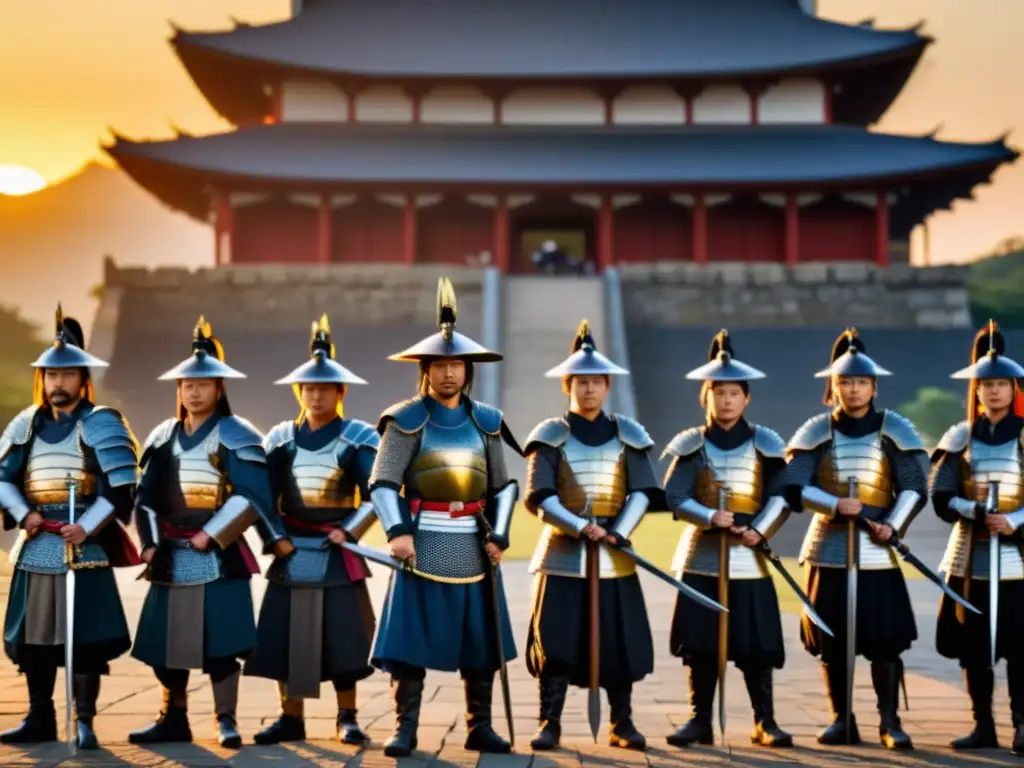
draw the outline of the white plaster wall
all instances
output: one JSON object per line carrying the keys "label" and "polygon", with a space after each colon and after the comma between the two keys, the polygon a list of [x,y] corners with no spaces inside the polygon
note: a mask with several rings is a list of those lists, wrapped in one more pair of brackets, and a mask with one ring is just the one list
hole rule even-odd
{"label": "white plaster wall", "polygon": [[432,89],[421,101],[421,118],[422,122],[445,123],[491,123],[493,119],[493,102],[478,89],[468,86],[440,86]]}
{"label": "white plaster wall", "polygon": [[764,124],[779,123],[824,123],[826,118],[825,101],[825,91],[820,81],[812,78],[793,78],[781,81],[762,94],[759,100],[758,112],[759,122]]}
{"label": "white plaster wall", "polygon": [[356,120],[368,122],[411,122],[413,113],[412,100],[402,89],[396,86],[372,86],[359,92],[356,98]]}
{"label": "white plaster wall", "polygon": [[738,85],[713,85],[702,92],[693,102],[693,118],[695,124],[703,123],[708,124],[746,124],[750,122],[750,99],[747,93]]}
{"label": "white plaster wall", "polygon": [[604,124],[604,102],[592,89],[565,87],[531,87],[517,89],[506,98],[502,106],[502,119],[505,124],[556,125]]}
{"label": "white plaster wall", "polygon": [[685,123],[685,102],[668,86],[635,86],[625,90],[616,98],[613,108],[613,119],[616,124],[643,125],[658,125],[662,124],[679,125]]}
{"label": "white plaster wall", "polygon": [[282,122],[338,122],[348,120],[348,101],[346,95],[337,87],[328,81],[308,80],[287,80],[281,84],[281,114],[280,118]]}

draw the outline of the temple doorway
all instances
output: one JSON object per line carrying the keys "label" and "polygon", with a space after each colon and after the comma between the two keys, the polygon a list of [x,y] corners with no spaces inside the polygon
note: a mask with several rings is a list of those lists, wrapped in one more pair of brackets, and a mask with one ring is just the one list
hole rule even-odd
{"label": "temple doorway", "polygon": [[[541,272],[576,273],[586,270],[588,264],[593,265],[595,258],[595,240],[593,220],[580,218],[538,219],[532,218],[517,223],[513,231],[511,272],[527,274]],[[551,254],[551,245],[556,250]]]}

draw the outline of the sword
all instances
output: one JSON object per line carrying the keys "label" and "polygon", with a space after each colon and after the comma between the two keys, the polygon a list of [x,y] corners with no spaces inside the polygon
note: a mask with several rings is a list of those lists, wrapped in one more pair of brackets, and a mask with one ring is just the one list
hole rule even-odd
{"label": "sword", "polygon": [[[593,739],[596,744],[601,718],[601,706],[599,682],[600,678],[600,629],[599,578],[600,556],[599,543],[588,540],[586,544],[587,550],[586,572],[590,618],[589,635],[589,651],[588,720]],[[586,517],[589,512],[590,525],[596,525],[596,518],[592,513],[591,501],[589,496],[581,517]]]}
{"label": "sword", "polygon": [[[853,729],[852,725],[853,711],[853,693],[856,657],[857,608],[858,566],[858,551],[859,535],[856,518],[850,518],[847,524],[847,539],[846,558],[847,580],[846,651],[846,684],[845,731],[847,744],[852,744]],[[848,480],[848,498],[858,498],[858,482],[856,477],[850,476]]]}
{"label": "sword", "polygon": [[344,541],[340,545],[342,548],[361,556],[370,561],[376,563],[383,565],[393,570],[411,572],[413,567],[407,562],[399,560],[383,552],[348,541]]}
{"label": "sword", "polygon": [[[65,620],[65,666],[66,710],[66,741],[70,752],[73,756],[77,751],[76,725],[73,715],[73,682],[74,678],[73,669],[75,602],[75,581],[76,575],[74,567],[75,546],[70,543],[66,544],[68,568],[66,575]],[[69,472],[64,480],[68,491],[69,525],[75,525],[76,481]]]}
{"label": "sword", "polygon": [[[990,666],[994,671],[997,661],[997,632],[999,603],[1000,571],[1000,535],[996,533],[989,533],[989,628],[990,650]],[[986,508],[986,514],[996,514],[998,510],[998,482],[989,482]]]}
{"label": "sword", "polygon": [[608,543],[617,551],[632,559],[636,565],[645,570],[676,589],[685,596],[703,606],[717,612],[728,612],[727,608],[685,583],[674,578],[640,555],[630,547]]}
{"label": "sword", "polygon": [[804,612],[811,621],[829,636],[834,638],[834,633],[827,625],[815,610],[809,597],[800,587],[795,579],[786,569],[778,555],[775,554],[767,542],[763,540],[754,549],[766,558],[791,588],[804,606]]}
{"label": "sword", "polygon": [[[726,676],[728,659],[729,623],[727,607],[729,602],[729,531],[722,528],[719,533],[720,538],[718,587],[718,602],[726,609],[718,614],[718,644],[717,665],[719,689],[718,696],[718,716],[722,743],[726,745]],[[720,511],[727,509],[728,489],[721,485],[718,490],[718,507]]]}

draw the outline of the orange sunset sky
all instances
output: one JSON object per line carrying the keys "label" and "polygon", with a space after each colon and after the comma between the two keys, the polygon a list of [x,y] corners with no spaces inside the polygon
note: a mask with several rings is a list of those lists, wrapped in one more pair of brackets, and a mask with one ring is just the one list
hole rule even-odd
{"label": "orange sunset sky", "polygon": [[[229,16],[255,24],[280,19],[290,12],[287,0],[0,0],[0,162],[29,166],[52,182],[70,175],[90,160],[103,159],[97,144],[109,138],[108,125],[131,137],[169,137],[172,122],[186,131],[199,134],[227,129],[195,88],[166,42],[171,33],[169,20],[187,29],[215,29],[230,26]],[[905,27],[925,19],[924,31],[937,40],[879,128],[891,132],[926,133],[942,125],[938,137],[953,140],[990,140],[1011,129],[1010,144],[1024,147],[1024,63],[1024,0],[819,0],[819,15],[852,23],[873,17],[880,27]],[[994,185],[977,189],[976,199],[932,218],[932,258],[936,262],[968,259],[1010,235],[1024,234],[1020,213],[1024,190],[1024,161],[997,174]]]}

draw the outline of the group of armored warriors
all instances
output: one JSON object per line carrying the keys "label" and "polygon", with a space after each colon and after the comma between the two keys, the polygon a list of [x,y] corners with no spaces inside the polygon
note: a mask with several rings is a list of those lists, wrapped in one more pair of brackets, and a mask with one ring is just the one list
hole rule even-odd
{"label": "group of armored warriors", "polygon": [[[653,640],[630,537],[648,511],[668,510],[684,525],[673,568],[679,592],[671,627],[671,652],[689,668],[692,718],[666,739],[673,746],[714,743],[713,703],[729,660],[742,670],[753,709],[752,743],[776,748],[793,744],[774,717],[772,676],[786,661],[778,600],[768,565],[780,566],[768,543],[793,511],[814,515],[799,558],[808,568],[801,640],[821,660],[833,721],[817,737],[822,745],[859,742],[852,710],[852,663],[857,654],[868,659],[878,707],[880,741],[889,749],[912,748],[898,714],[903,654],[917,637],[911,600],[894,551],[930,495],[937,515],[952,524],[936,641],[940,655],[961,662],[976,727],[951,745],[958,749],[997,747],[992,708],[995,661],[1006,658],[1016,754],[1024,753],[1023,566],[1020,525],[1024,520],[1024,411],[1016,407],[1024,368],[1009,358],[994,323],[977,334],[970,365],[952,377],[969,380],[968,418],[947,431],[929,460],[919,434],[905,416],[875,406],[877,378],[891,374],[871,359],[855,329],[840,335],[824,371],[826,412],[808,419],[787,445],[773,430],[744,419],[750,382],[765,375],[735,358],[725,330],[714,338],[707,363],[693,371],[707,421],[677,434],[664,452],[672,461],[663,485],[655,479],[649,434],[635,420],[603,411],[612,376],[629,373],[599,352],[585,321],[574,338],[570,356],[546,375],[562,380],[568,411],[537,426],[520,449],[498,410],[469,398],[475,365],[502,359],[456,330],[456,302],[445,278],[438,289],[438,332],[390,359],[419,364],[419,394],[384,411],[376,427],[342,415],[347,387],[367,383],[338,363],[326,316],[313,325],[309,359],[276,384],[293,386],[302,411],[263,434],[229,408],[225,381],[244,376],[226,363],[223,347],[202,317],[194,330],[191,356],[159,378],[177,384],[176,414],[156,427],[140,449],[121,413],[95,403],[89,369],[107,364],[85,351],[79,323],[58,313],[55,342],[36,361],[35,403],[10,422],[0,439],[0,501],[5,529],[19,528],[4,631],[4,651],[27,677],[30,705],[24,722],[0,736],[6,745],[56,740],[53,696],[57,669],[71,660],[78,747],[99,747],[93,726],[101,678],[126,651],[152,668],[163,689],[163,706],[154,724],[129,736],[137,744],[192,741],[186,694],[191,669],[211,676],[219,744],[240,748],[236,709],[241,674],[277,681],[281,716],[253,738],[258,745],[305,739],[303,702],[330,680],[338,694],[337,739],[350,745],[368,742],[356,719],[356,684],[378,668],[390,675],[397,722],[384,754],[403,757],[415,751],[426,669],[460,672],[464,683],[468,750],[502,754],[512,747],[491,725],[494,680],[516,653],[499,567],[518,499],[545,524],[530,568],[537,578],[525,660],[540,689],[539,730],[530,744],[535,751],[558,748],[568,686],[607,691],[612,746],[641,750],[647,743],[631,718],[632,686],[654,671]],[[370,559],[394,566],[378,624],[366,588],[368,549],[357,542],[378,519],[391,549]],[[149,585],[133,644],[111,568],[142,565]],[[261,570],[242,533],[252,525],[272,560],[257,621],[249,583]],[[507,475],[503,443],[528,458],[526,489]],[[65,649],[69,568],[76,575],[72,652]],[[1005,610],[993,621],[992,575]],[[134,520],[138,547],[125,528]]]}

